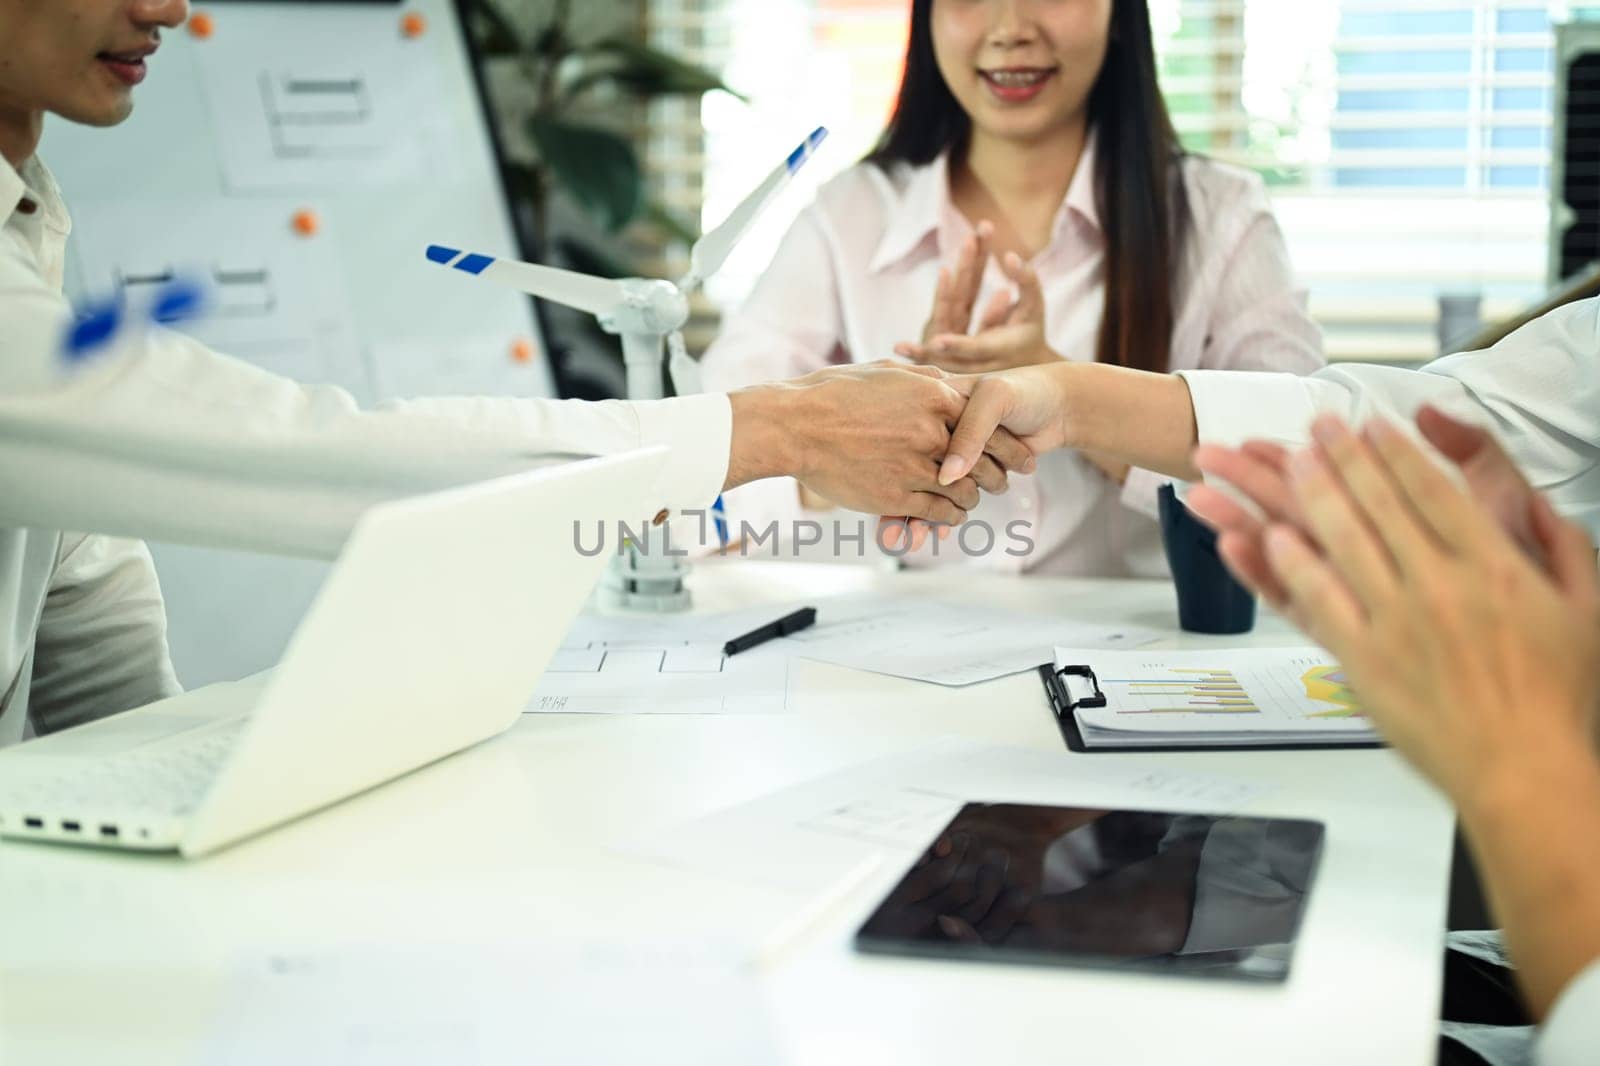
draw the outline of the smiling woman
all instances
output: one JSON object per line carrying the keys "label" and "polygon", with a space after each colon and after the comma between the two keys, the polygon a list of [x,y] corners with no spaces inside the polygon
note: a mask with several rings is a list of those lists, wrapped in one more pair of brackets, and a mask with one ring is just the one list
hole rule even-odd
{"label": "smiling woman", "polygon": [[[1105,232],[1105,306],[1097,343],[1098,362],[1166,371],[1173,314],[1173,274],[1188,227],[1188,193],[1177,175],[1181,150],[1158,85],[1148,12],[1142,0],[1049,0],[1043,3],[921,2],[915,4],[907,70],[891,123],[871,161],[887,171],[895,164],[929,165],[949,153],[951,199],[966,218],[988,220],[995,228],[988,250],[1031,258],[1049,246],[1051,225],[1093,130],[1097,158],[1093,194]],[[945,323],[951,332],[966,332],[968,321]]]}
{"label": "smiling woman", "polygon": [[[891,354],[956,372],[977,373],[1069,360],[1163,372],[1201,367],[1306,372],[1321,366],[1321,339],[1293,282],[1283,242],[1257,175],[1183,152],[1159,90],[1147,0],[912,0],[904,72],[890,124],[868,158],[827,185],[793,226],[755,291],[703,357],[706,387],[727,389],[843,361],[872,361]],[[1047,455],[1033,477],[1015,478],[1006,497],[986,500],[972,516],[996,528],[1028,527],[1036,548],[1026,559],[995,556],[976,562],[914,551],[909,563],[1102,576],[1165,574],[1155,515],[1161,477],[1085,453]],[[728,497],[729,511],[763,521],[793,519],[802,502],[791,486],[767,484]]]}

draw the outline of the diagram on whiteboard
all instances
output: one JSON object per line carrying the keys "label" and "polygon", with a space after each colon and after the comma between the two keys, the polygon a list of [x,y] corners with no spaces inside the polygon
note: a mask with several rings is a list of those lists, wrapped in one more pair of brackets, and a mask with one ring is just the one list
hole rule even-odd
{"label": "diagram on whiteboard", "polygon": [[144,303],[144,293],[153,293],[181,278],[199,282],[207,288],[210,297],[206,311],[207,315],[228,318],[268,316],[275,310],[277,301],[271,272],[267,267],[238,264],[229,266],[215,259],[209,266],[182,273],[170,264],[160,269],[140,272],[140,268],[114,267],[114,287],[133,303]]}
{"label": "diagram on whiteboard", "polygon": [[300,239],[286,223],[299,201],[261,201],[262,211],[243,214],[222,203],[121,202],[113,204],[87,203],[79,206],[73,241],[74,298],[94,300],[122,293],[137,302],[143,294],[179,278],[202,285],[207,297],[202,315],[181,328],[212,348],[307,383],[331,383],[364,390],[369,385],[355,353],[359,346],[332,238]]}
{"label": "diagram on whiteboard", "polygon": [[451,154],[427,151],[436,138],[427,116],[436,114],[440,90],[432,63],[418,61],[426,43],[406,41],[393,31],[393,12],[378,5],[350,5],[350,9],[323,12],[324,25],[317,34],[297,36],[292,45],[271,41],[283,24],[262,21],[260,33],[251,32],[253,14],[241,11],[229,15],[230,30],[194,49],[197,72],[204,89],[224,182],[229,192],[308,191],[417,184],[454,165]]}
{"label": "diagram on whiteboard", "polygon": [[366,78],[358,73],[318,76],[262,72],[258,79],[273,152],[280,159],[352,156],[369,157],[383,151],[382,141],[378,139],[372,96]]}

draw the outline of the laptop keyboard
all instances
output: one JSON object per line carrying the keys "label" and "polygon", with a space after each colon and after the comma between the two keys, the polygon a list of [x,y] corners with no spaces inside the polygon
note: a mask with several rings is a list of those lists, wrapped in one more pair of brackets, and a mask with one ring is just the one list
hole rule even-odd
{"label": "laptop keyboard", "polygon": [[100,817],[134,813],[163,816],[184,816],[192,811],[209,788],[249,719],[242,717],[236,721],[154,742],[118,755],[97,759],[58,777],[27,784],[6,797],[12,807],[51,818]]}

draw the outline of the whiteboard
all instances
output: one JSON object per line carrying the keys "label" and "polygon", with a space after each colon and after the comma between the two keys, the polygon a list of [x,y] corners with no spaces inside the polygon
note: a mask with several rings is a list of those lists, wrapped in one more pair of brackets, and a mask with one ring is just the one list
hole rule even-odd
{"label": "whiteboard", "polygon": [[[51,119],[39,153],[57,176],[75,221],[66,265],[69,297],[81,303],[178,273],[210,280],[214,298],[207,316],[183,328],[215,349],[304,382],[343,386],[364,405],[418,395],[553,395],[553,382],[530,300],[494,286],[459,284],[424,260],[425,245],[440,243],[521,257],[460,19],[453,1],[283,3],[261,0],[196,5],[213,23],[204,40],[180,29],[167,33],[126,123],[105,131]],[[158,544],[152,546],[168,606],[173,661],[187,687],[237,677],[274,665],[328,570],[319,563]],[[422,15],[426,29],[416,37],[401,32],[405,15]]]}

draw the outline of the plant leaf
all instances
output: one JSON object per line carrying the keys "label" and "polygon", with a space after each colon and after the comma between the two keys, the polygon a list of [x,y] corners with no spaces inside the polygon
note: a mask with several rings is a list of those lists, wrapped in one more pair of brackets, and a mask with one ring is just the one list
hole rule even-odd
{"label": "plant leaf", "polygon": [[565,122],[547,115],[534,114],[527,119],[526,129],[547,169],[557,184],[587,210],[609,231],[617,231],[634,218],[640,207],[643,182],[639,161],[631,144],[617,133],[587,125]]}
{"label": "plant leaf", "polygon": [[659,202],[651,200],[645,203],[642,208],[642,217],[659,228],[670,238],[692,245],[700,236],[699,232]]}
{"label": "plant leaf", "polygon": [[733,91],[712,71],[641,43],[620,37],[602,39],[581,49],[578,54],[599,61],[598,66],[575,79],[566,89],[569,98],[597,85],[609,82],[626,92],[641,98],[674,95],[696,96],[720,89],[748,102],[743,95]]}
{"label": "plant leaf", "polygon": [[523,48],[521,37],[514,26],[499,9],[493,0],[466,0],[466,21],[480,53],[485,59],[519,54]]}
{"label": "plant leaf", "polygon": [[634,276],[638,272],[608,250],[576,236],[566,235],[557,238],[557,247],[566,266],[570,269],[595,276],[614,279]]}

